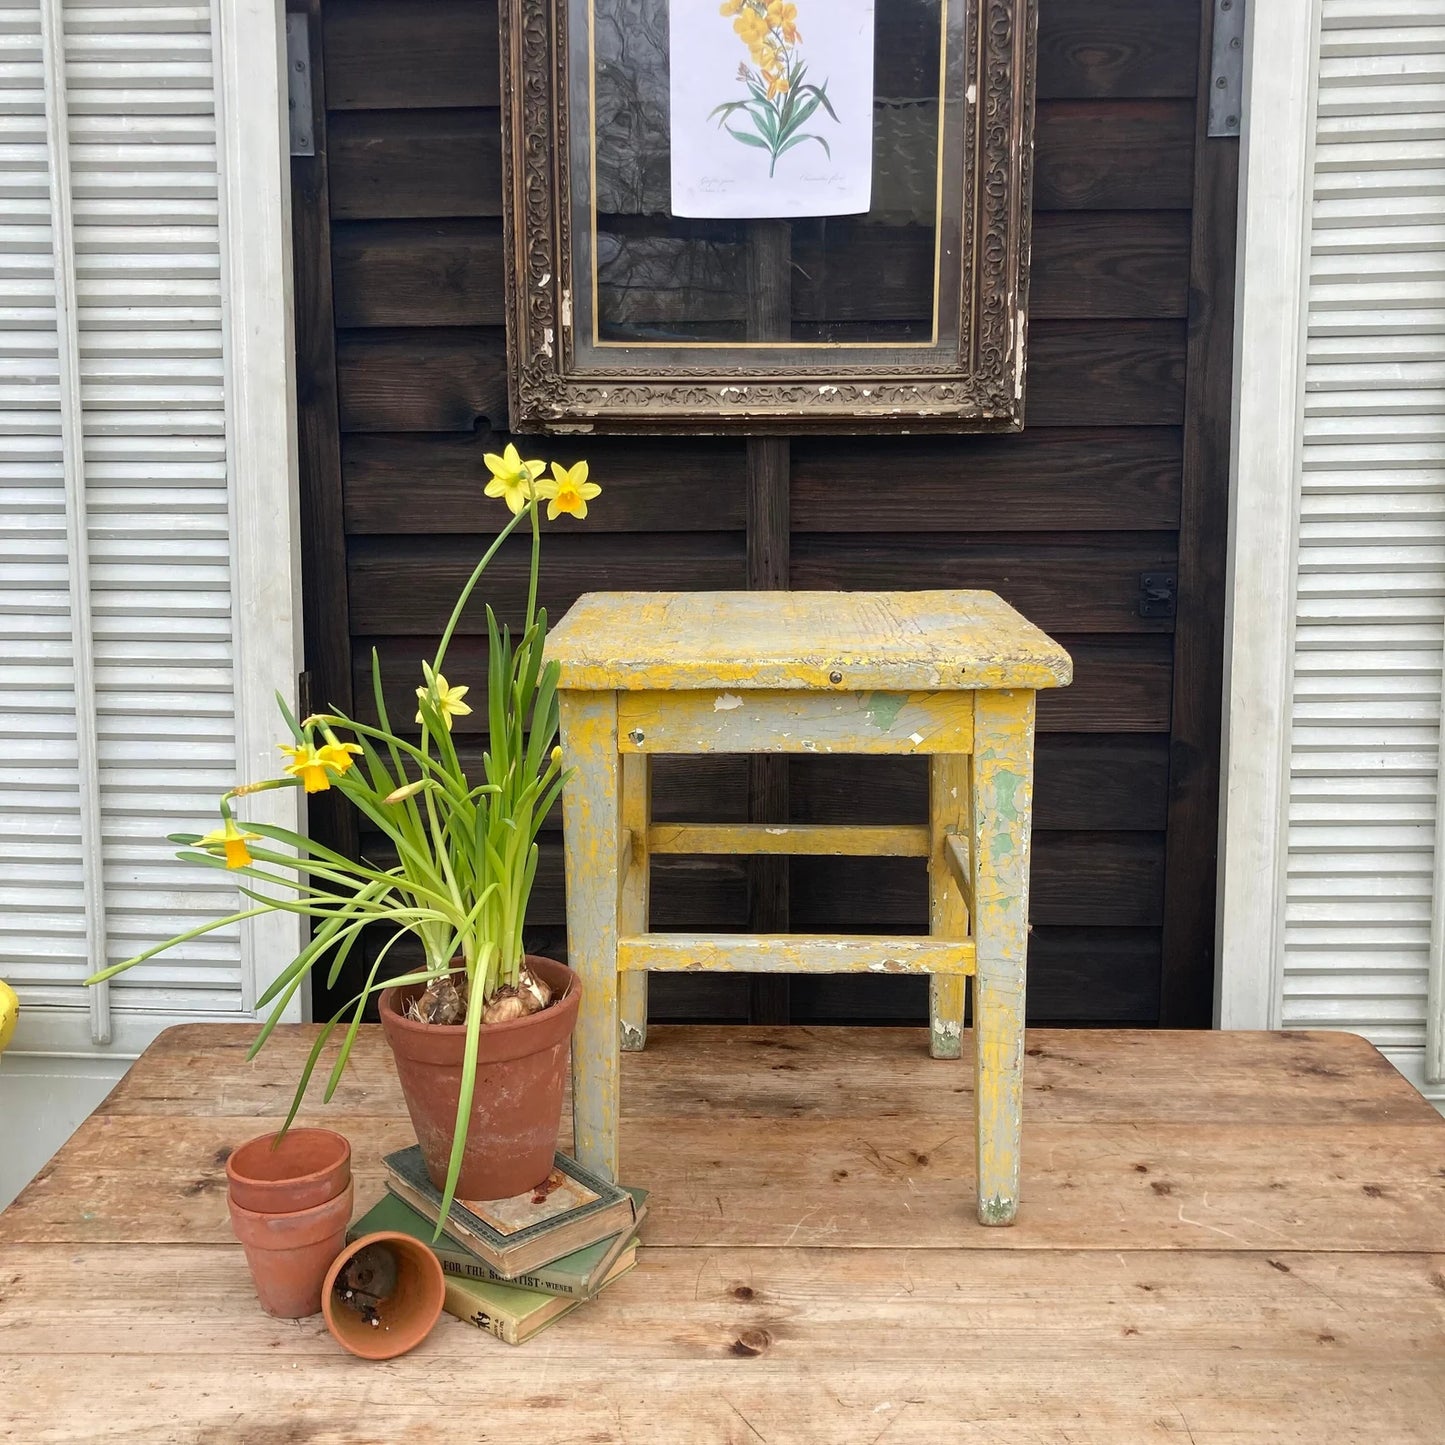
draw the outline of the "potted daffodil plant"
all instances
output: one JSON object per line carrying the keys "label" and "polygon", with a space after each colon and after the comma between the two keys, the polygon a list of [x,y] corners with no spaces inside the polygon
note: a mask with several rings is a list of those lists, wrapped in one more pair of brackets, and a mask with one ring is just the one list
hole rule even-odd
{"label": "potted daffodil plant", "polygon": [[[182,861],[234,872],[247,905],[93,975],[97,983],[187,940],[278,909],[312,920],[311,939],[258,1000],[271,1010],[250,1052],[261,1050],[311,968],[325,966],[332,987],[365,934],[377,944],[363,989],[322,1028],[304,1067],[282,1133],[294,1119],[329,1038],[343,1030],[324,1093],[329,1101],[342,1077],[368,1002],[375,998],[429,1173],[446,1200],[508,1197],[542,1182],[551,1170],[570,1037],[580,999],[580,981],[564,964],[525,954],[522,935],[538,860],[537,833],[567,779],[557,746],[557,667],[543,660],[547,616],[537,601],[540,552],[539,512],[583,518],[598,491],[583,460],[570,467],[523,459],[510,443],[501,455],[487,454],[486,496],[502,500],[511,514],[462,587],[433,657],[424,664],[411,729],[389,716],[376,652],[371,666],[375,724],[328,710],[300,719],[277,697],[289,735],[280,776],[239,785],[221,797],[219,826],[207,835],[173,834]],[[525,619],[515,635],[486,608],[488,652],[485,701],[448,672],[446,657],[464,610],[501,545],[523,525],[531,530],[530,572]],[[338,792],[387,843],[389,857],[351,859],[300,833],[240,817],[250,794],[286,787]],[[485,706],[487,741],[479,776],[468,776],[453,741],[453,720],[472,714],[474,700]],[[421,964],[388,970],[393,948],[407,938],[420,943]]]}

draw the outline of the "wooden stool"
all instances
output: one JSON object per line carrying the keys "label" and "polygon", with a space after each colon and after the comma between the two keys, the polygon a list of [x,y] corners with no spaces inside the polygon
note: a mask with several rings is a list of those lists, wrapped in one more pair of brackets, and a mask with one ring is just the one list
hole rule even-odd
{"label": "wooden stool", "polygon": [[[561,730],[567,764],[575,771],[564,793],[569,956],[584,985],[572,1053],[576,1150],[584,1165],[616,1178],[620,1047],[641,1048],[645,1040],[647,970],[714,970],[796,973],[874,972],[930,975],[931,1054],[942,1059],[960,1056],[966,976],[974,975],[975,1095],[978,1218],[985,1224],[1010,1224],[1017,1210],[1035,691],[1071,681],[1068,653],[991,592],[879,592],[592,593],[579,599],[549,636],[547,655],[559,663]],[[927,857],[932,932],[926,937],[649,933],[649,866],[652,855],[743,853]],[[927,754],[931,761],[929,822],[918,826],[652,824],[650,817],[650,760],[653,753]]]}

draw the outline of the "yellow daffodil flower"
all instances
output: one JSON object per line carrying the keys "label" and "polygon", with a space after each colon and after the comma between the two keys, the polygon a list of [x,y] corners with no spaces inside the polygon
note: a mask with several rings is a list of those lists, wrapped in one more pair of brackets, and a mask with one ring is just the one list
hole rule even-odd
{"label": "yellow daffodil flower", "polygon": [[546,464],[539,460],[523,460],[514,444],[508,443],[502,455],[487,453],[483,458],[493,477],[484,488],[487,497],[502,497],[513,514],[520,514],[531,499],[533,484],[545,469]]}
{"label": "yellow daffodil flower", "polygon": [[260,839],[261,835],[241,830],[233,819],[227,817],[223,827],[200,838],[199,846],[209,851],[223,849],[228,870],[248,866],[253,860],[247,846],[248,841]]}
{"label": "yellow daffodil flower", "polygon": [[[450,686],[442,674],[436,674],[433,679],[434,691],[425,686],[416,688],[416,696],[424,702],[430,696],[448,731],[452,729],[453,716],[464,716],[472,713],[472,707],[462,701],[469,690],[469,685]],[[422,714],[419,709],[415,721],[419,723],[423,721]]]}
{"label": "yellow daffodil flower", "polygon": [[558,515],[564,512],[584,520],[588,510],[587,502],[600,494],[601,488],[588,480],[588,463],[582,459],[569,469],[556,462],[552,463],[553,478],[539,485],[539,494],[548,500],[547,516],[549,520],[555,520]]}
{"label": "yellow daffodil flower", "polygon": [[281,751],[290,755],[292,760],[282,769],[286,774],[300,779],[307,794],[328,790],[331,785],[331,774],[342,775],[352,766],[352,754],[361,754],[362,748],[356,744],[329,743],[318,748],[311,744],[296,746],[281,745]]}
{"label": "yellow daffodil flower", "polygon": [[743,7],[743,0],[724,0],[724,2],[720,7],[719,13],[723,16],[728,17],[737,15]]}

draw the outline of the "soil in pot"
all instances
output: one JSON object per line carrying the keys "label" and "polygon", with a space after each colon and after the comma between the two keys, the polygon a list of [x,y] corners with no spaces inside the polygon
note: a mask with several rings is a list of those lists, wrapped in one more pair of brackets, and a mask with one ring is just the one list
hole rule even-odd
{"label": "soil in pot", "polygon": [[380,1232],[358,1238],[335,1259],[326,1277],[322,1294],[322,1309],[328,1329],[347,1350],[361,1357],[375,1360],[395,1358],[415,1347],[433,1328],[442,1310],[445,1293],[444,1275],[436,1256],[422,1242],[402,1233]]}
{"label": "soil in pot", "polygon": [[232,1199],[228,1200],[233,1230],[245,1250],[259,1302],[267,1313],[280,1318],[301,1318],[321,1310],[322,1289],[329,1268],[343,1248],[353,1205],[353,1185],[349,1179],[339,1195],[313,1208],[294,1212],[270,1213],[248,1210]]}
{"label": "soil in pot", "polygon": [[338,1196],[350,1180],[350,1146],[347,1138],[330,1130],[315,1128],[292,1128],[280,1139],[273,1133],[250,1140],[233,1151],[225,1162],[230,1198],[246,1210],[264,1213],[288,1213],[313,1208]]}
{"label": "soil in pot", "polygon": [[[568,967],[555,961],[528,955],[527,965],[552,988],[553,1002],[539,1012],[506,1022],[484,1025],[480,1032],[472,1114],[456,1197],[471,1200],[505,1199],[537,1186],[551,1171],[560,1122],[568,1049],[580,998],[580,980]],[[387,989],[380,998],[380,1018],[395,1058],[403,1091],[429,1176],[438,1189],[444,1188],[456,1120],[466,1036],[465,1026],[424,1023],[405,1017],[405,1005],[416,990]]]}

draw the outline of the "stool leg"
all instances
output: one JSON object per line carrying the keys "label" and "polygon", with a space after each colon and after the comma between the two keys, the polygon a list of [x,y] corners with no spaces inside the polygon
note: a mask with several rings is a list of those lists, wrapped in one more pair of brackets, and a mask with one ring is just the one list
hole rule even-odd
{"label": "stool leg", "polygon": [[[621,885],[619,930],[624,937],[647,933],[649,924],[650,856],[647,846],[647,829],[650,819],[651,757],[646,754],[626,754],[622,760],[621,824],[631,835],[631,855]],[[620,976],[620,1038],[622,1051],[641,1051],[646,1045],[648,1002],[648,974],[644,971],[628,971]]]}
{"label": "stool leg", "polygon": [[1019,1200],[1024,1012],[1033,759],[1034,693],[1025,689],[977,693],[973,774],[973,860],[977,962],[974,997],[976,1147],[978,1219],[987,1226],[1013,1223]]}
{"label": "stool leg", "polygon": [[560,693],[560,724],[566,765],[575,770],[563,793],[569,961],[582,982],[581,1003],[572,1043],[574,1149],[580,1163],[609,1179],[616,1179],[618,1158],[619,1060],[617,965],[620,841],[620,770],[615,693]]}
{"label": "stool leg", "polygon": [[[968,823],[970,780],[967,756],[939,754],[930,759],[929,817],[931,834],[929,867],[930,933],[937,937],[964,939],[968,936],[968,913],[966,903],[954,882],[944,854],[944,839],[950,835],[971,836]],[[966,979],[960,975],[936,975],[930,978],[930,1053],[934,1058],[957,1059],[961,1053]]]}

